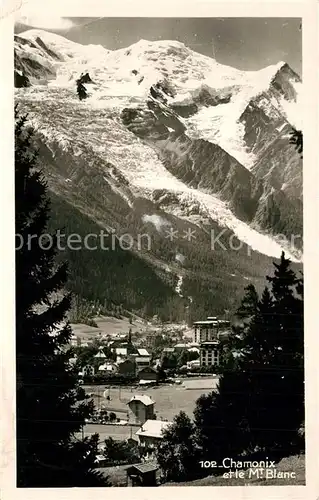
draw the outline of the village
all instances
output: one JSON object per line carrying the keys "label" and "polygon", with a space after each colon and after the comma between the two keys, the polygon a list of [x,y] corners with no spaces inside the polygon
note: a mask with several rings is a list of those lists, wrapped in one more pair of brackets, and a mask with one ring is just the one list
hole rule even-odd
{"label": "village", "polygon": [[129,323],[127,332],[106,330],[102,321],[99,328],[82,325],[74,325],[70,348],[73,354],[72,360],[79,368],[80,382],[88,397],[94,400],[95,410],[93,418],[84,425],[81,433],[82,437],[99,433],[99,453],[95,460],[97,469],[108,475],[115,474],[115,485],[154,485],[158,483],[160,475],[156,461],[156,449],[162,439],[163,431],[169,427],[175,416],[182,410],[191,417],[197,400],[203,394],[213,391],[217,386],[219,369],[223,353],[223,340],[229,336],[231,330],[230,321],[211,316],[204,320],[195,322],[192,327],[178,325],[174,328],[157,324],[157,318],[143,330],[136,320]]}

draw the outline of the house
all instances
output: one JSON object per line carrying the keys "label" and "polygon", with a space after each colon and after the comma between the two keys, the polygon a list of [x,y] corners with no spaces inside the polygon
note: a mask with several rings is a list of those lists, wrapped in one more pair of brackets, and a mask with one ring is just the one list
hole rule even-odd
{"label": "house", "polygon": [[95,374],[95,370],[93,365],[84,365],[79,373],[80,376],[93,376]]}
{"label": "house", "polygon": [[162,433],[173,423],[169,422],[149,419],[144,423],[136,433],[138,437],[139,443],[142,447],[152,448],[156,447],[160,442],[163,437]]}
{"label": "house", "polygon": [[136,487],[134,486],[143,487],[147,487],[156,486],[157,482],[156,478],[156,474],[159,468],[155,462],[148,462],[130,466],[126,469],[127,475],[127,486]]}
{"label": "house", "polygon": [[[122,343],[122,345],[118,346],[111,350],[115,351],[116,357],[116,361],[119,362],[124,359],[128,358],[132,358],[132,361],[134,361],[134,357],[138,357],[139,355],[138,351],[139,351],[131,342],[127,343]],[[149,356],[148,352],[145,350],[141,350],[141,351],[145,351],[147,356]]]}
{"label": "house", "polygon": [[200,366],[200,359],[196,359],[198,360],[194,360],[187,362],[187,364],[186,365],[188,370],[190,370],[194,368],[199,368]]}
{"label": "house", "polygon": [[148,419],[153,419],[155,415],[154,411],[154,407],[155,403],[149,396],[145,395],[134,395],[128,403],[129,409],[129,422],[143,425]]}
{"label": "house", "polygon": [[138,371],[138,374],[139,384],[155,383],[156,385],[158,382],[158,372],[153,368],[149,366],[148,366],[144,368],[143,368]]}
{"label": "house", "polygon": [[98,371],[104,373],[117,373],[118,369],[118,367],[115,363],[107,362],[99,366]]}
{"label": "house", "polygon": [[175,349],[174,351],[174,347],[167,347],[165,348],[164,348],[162,352],[165,354],[170,354],[174,353]]}
{"label": "house", "polygon": [[103,353],[103,348],[100,348],[98,352],[94,357],[95,359],[99,359],[101,360],[106,358],[106,356],[104,352]]}
{"label": "house", "polygon": [[134,362],[130,359],[124,359],[119,362],[117,362],[118,369],[118,373],[120,374],[127,375],[135,375],[136,371],[136,366]]}
{"label": "house", "polygon": [[116,362],[119,363],[125,359],[127,358],[128,352],[126,347],[116,347],[115,350],[116,358]]}
{"label": "house", "polygon": [[167,347],[163,349],[161,353],[161,359],[162,361],[164,357],[167,356],[169,357],[175,353],[174,347]]}
{"label": "house", "polygon": [[178,353],[184,350],[187,350],[190,346],[189,344],[183,343],[179,343],[174,345],[174,352],[177,352]]}
{"label": "house", "polygon": [[134,361],[138,370],[139,369],[149,366],[151,361],[151,356],[147,350],[146,349],[138,348],[136,354],[132,354],[130,355],[130,359],[134,360]]}

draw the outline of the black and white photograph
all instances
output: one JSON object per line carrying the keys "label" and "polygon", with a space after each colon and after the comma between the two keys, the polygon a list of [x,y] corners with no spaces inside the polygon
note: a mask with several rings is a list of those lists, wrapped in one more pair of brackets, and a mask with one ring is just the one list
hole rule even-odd
{"label": "black and white photograph", "polygon": [[303,179],[303,20],[297,17],[267,17],[223,17],[163,17],[128,17],[58,17],[50,6],[44,16],[15,14],[14,28],[14,98],[15,294],[16,488],[305,486],[306,482],[305,415]]}

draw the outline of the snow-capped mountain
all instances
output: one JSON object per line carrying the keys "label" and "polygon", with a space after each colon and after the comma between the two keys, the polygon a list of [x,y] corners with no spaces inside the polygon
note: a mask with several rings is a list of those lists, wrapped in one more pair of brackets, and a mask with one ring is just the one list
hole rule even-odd
{"label": "snow-capped mountain", "polygon": [[[151,226],[157,241],[168,243],[163,229],[176,225],[186,230],[191,225],[208,244],[211,229],[226,230],[250,248],[257,260],[280,255],[283,246],[295,262],[301,258],[301,248],[288,248],[282,237],[302,233],[302,164],[298,154],[288,140],[292,125],[298,127],[301,84],[299,76],[284,62],[256,71],[242,71],[220,64],[211,58],[192,51],[181,42],[173,41],[150,42],[142,40],[124,49],[110,51],[100,46],[84,46],[52,33],[32,29],[15,36],[15,70],[30,83],[16,90],[16,99],[38,133],[38,140],[50,187],[56,193],[106,227],[114,227],[118,230],[129,229],[126,214],[130,213],[135,230]],[[76,79],[88,72],[92,83],[87,84],[88,98],[80,102],[76,92]],[[167,268],[167,260],[157,250],[143,255],[162,269]],[[168,223],[159,229],[151,223],[151,216],[160,217]],[[178,269],[175,275],[185,287],[182,271]],[[173,244],[179,246],[186,244],[180,239]],[[112,210],[109,199],[118,207]],[[174,269],[173,259],[169,264],[170,270]],[[189,242],[189,246],[196,247],[197,242]]]}

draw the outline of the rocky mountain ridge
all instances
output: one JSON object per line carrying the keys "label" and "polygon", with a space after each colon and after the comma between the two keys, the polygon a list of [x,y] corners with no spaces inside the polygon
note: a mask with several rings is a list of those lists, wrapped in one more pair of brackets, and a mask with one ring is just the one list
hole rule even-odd
{"label": "rocky mountain ridge", "polygon": [[[133,250],[160,275],[160,279],[174,284],[183,275],[183,284],[177,295],[200,297],[197,274],[206,283],[216,283],[216,289],[208,287],[207,302],[215,297],[223,275],[231,289],[243,287],[246,278],[259,279],[273,257],[278,257],[283,246],[295,261],[301,258],[300,238],[297,248],[291,248],[288,242],[276,241],[280,235],[290,236],[302,232],[302,167],[300,157],[288,140],[301,83],[299,77],[284,63],[255,72],[245,72],[221,65],[211,58],[195,53],[179,42],[169,41],[153,42],[141,41],[126,49],[111,51],[99,46],[82,46],[57,35],[39,30],[31,30],[19,34],[15,41],[15,69],[30,80],[31,87],[16,89],[16,99],[22,111],[28,113],[30,122],[37,132],[37,141],[49,186],[53,193],[103,228],[115,230],[119,234],[129,233],[136,240],[139,234],[148,233],[152,240],[152,249]],[[93,83],[86,83],[89,97],[79,103],[75,88],[75,81],[86,72]],[[221,232],[228,249],[211,251],[211,231]],[[232,235],[241,247],[238,251],[229,248],[229,239]],[[196,239],[187,241],[184,232],[190,229],[196,233]],[[171,228],[178,231],[178,236],[170,242],[167,231]],[[178,253],[184,256],[183,264],[175,260]]]}

